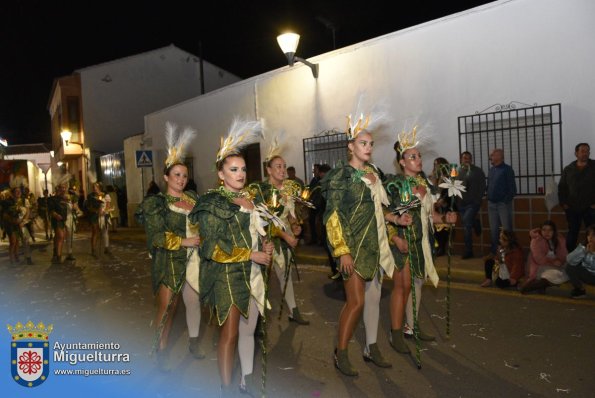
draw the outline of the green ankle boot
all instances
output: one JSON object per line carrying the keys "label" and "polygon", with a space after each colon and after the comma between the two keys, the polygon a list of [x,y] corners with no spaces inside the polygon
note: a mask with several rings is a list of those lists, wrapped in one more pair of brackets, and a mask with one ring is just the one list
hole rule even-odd
{"label": "green ankle boot", "polygon": [[393,348],[398,352],[403,354],[407,354],[411,352],[409,348],[405,342],[403,336],[403,332],[402,328],[400,329],[391,329],[390,343]]}
{"label": "green ankle boot", "polygon": [[385,359],[382,355],[376,343],[369,345],[365,351],[363,357],[364,361],[373,363],[377,366],[383,368],[391,368],[392,364]]}
{"label": "green ankle boot", "polygon": [[348,354],[348,349],[341,350],[336,348],[334,354],[335,367],[342,373],[347,376],[358,376],[358,371],[354,368],[352,366],[349,361]]}
{"label": "green ankle boot", "polygon": [[205,358],[206,354],[205,353],[202,349],[199,344],[199,338],[197,337],[190,337],[189,340],[189,350],[193,357],[197,359],[201,359]]}
{"label": "green ankle boot", "polygon": [[293,308],[292,314],[288,317],[290,322],[295,322],[299,324],[300,325],[308,325],[311,323],[310,322],[302,318],[302,317],[297,307]]}

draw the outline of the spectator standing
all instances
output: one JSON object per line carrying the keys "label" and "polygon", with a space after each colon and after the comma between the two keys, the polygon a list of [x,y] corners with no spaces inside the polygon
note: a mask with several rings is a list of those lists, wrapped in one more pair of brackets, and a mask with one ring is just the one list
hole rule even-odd
{"label": "spectator standing", "polygon": [[457,197],[457,207],[460,214],[464,232],[464,242],[465,248],[461,259],[468,259],[473,257],[473,231],[478,235],[481,233],[481,224],[477,216],[481,206],[482,199],[485,193],[486,187],[486,176],[482,169],[473,164],[473,157],[470,152],[466,151],[460,155],[460,169],[457,179],[462,181],[467,190],[462,193],[462,198]]}
{"label": "spectator standing", "polygon": [[50,236],[49,232],[50,230],[50,220],[48,210],[48,206],[49,192],[47,189],[43,189],[43,196],[38,198],[37,201],[38,215],[42,220],[44,228],[46,241],[51,239],[54,236]]}
{"label": "spectator standing", "polygon": [[113,186],[109,184],[106,188],[106,196],[109,196],[110,200],[109,199],[110,206],[108,212],[110,220],[111,228],[111,232],[117,232],[117,228],[119,224],[120,212],[117,194]]}
{"label": "spectator standing", "polygon": [[296,171],[294,166],[290,166],[286,168],[287,172],[287,179],[290,180],[297,182],[300,186],[302,188],[305,186],[304,181],[300,179],[300,178],[296,176]]}
{"label": "spectator standing", "polygon": [[504,153],[503,149],[498,148],[493,150],[490,155],[490,159],[492,166],[489,171],[488,176],[487,196],[488,198],[488,212],[491,235],[491,253],[495,255],[498,247],[500,228],[511,232],[513,229],[513,201],[516,191],[515,173],[510,165],[504,163]]}
{"label": "spectator standing", "polygon": [[590,146],[586,143],[579,143],[575,148],[576,161],[572,162],[563,169],[562,175],[558,185],[558,193],[559,203],[565,212],[568,225],[568,232],[566,242],[568,253],[575,249],[580,229],[582,223],[587,227],[595,223],[595,161],[590,158]]}
{"label": "spectator standing", "polygon": [[[322,234],[321,229],[319,222],[317,222],[323,214],[317,209],[310,209],[309,217],[310,239],[310,245],[317,245],[319,244],[326,245],[326,242],[321,240],[320,238]],[[320,164],[314,164],[313,169],[313,177],[310,182],[309,186],[311,191],[313,195],[316,194],[316,190],[320,190],[320,180],[321,182],[320,173]]]}

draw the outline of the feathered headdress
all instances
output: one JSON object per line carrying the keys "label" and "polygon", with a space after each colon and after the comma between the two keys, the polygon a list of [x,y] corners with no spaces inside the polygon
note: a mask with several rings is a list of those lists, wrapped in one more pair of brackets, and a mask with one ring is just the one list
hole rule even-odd
{"label": "feathered headdress", "polygon": [[196,135],[196,131],[189,127],[184,128],[181,134],[178,134],[176,130],[177,126],[170,122],[166,122],[165,138],[166,140],[168,154],[165,160],[165,167],[168,168],[175,164],[180,164],[184,162],[185,152],[187,147],[190,142]]}
{"label": "feathered headdress", "polygon": [[257,142],[262,135],[262,125],[260,121],[248,120],[236,116],[233,120],[226,138],[221,137],[221,143],[219,151],[217,152],[216,163],[231,155],[239,154],[242,149],[248,145]]}
{"label": "feathered headdress", "polygon": [[401,154],[407,150],[418,146],[419,142],[417,139],[417,130],[418,126],[414,126],[412,130],[408,131],[404,130],[398,133],[397,137],[398,145],[397,149]]}
{"label": "feathered headdress", "polygon": [[273,135],[269,143],[268,147],[266,151],[265,161],[267,162],[276,156],[280,156],[282,152],[282,146],[279,142],[283,140],[284,131],[280,131]]}
{"label": "feathered headdress", "polygon": [[[365,93],[360,93],[358,97],[354,114],[347,115],[347,128],[346,133],[350,141],[355,139],[362,130],[373,131],[390,120],[388,114],[383,104],[378,103],[373,107],[366,107],[366,97]],[[372,108],[371,111],[367,109]],[[355,115],[355,118],[351,115]]]}

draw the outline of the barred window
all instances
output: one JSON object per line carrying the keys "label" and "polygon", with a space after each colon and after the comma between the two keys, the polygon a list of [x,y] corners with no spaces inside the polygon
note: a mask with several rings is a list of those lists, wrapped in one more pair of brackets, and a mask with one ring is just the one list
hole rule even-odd
{"label": "barred window", "polygon": [[320,133],[315,137],[303,139],[304,167],[304,171],[309,180],[311,177],[314,164],[327,164],[333,169],[341,160],[343,163],[347,162],[347,134],[335,130],[327,130]]}
{"label": "barred window", "polygon": [[515,173],[518,194],[527,195],[540,195],[544,193],[546,182],[549,178],[561,176],[562,167],[562,154],[561,131],[562,126],[561,111],[561,104],[556,104],[518,108],[514,102],[507,105],[496,105],[487,109],[495,108],[494,112],[477,112],[473,115],[458,117],[459,139],[459,152],[468,151],[472,153],[475,165],[482,168],[487,175],[490,167],[489,154],[494,148],[503,148],[505,163],[511,165]]}

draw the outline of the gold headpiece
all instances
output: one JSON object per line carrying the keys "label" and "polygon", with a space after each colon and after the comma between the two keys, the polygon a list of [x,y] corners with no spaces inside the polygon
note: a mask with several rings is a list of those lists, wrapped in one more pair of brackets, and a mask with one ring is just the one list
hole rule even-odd
{"label": "gold headpiece", "polygon": [[190,142],[196,135],[196,131],[189,127],[184,128],[181,134],[176,134],[177,125],[166,121],[166,129],[165,134],[168,154],[165,160],[165,167],[168,168],[175,164],[181,164],[184,162],[185,152],[187,147]]}
{"label": "gold headpiece", "polygon": [[272,139],[267,149],[265,158],[265,162],[269,161],[276,156],[280,156],[282,147],[278,141],[282,140],[283,132],[278,132],[280,133],[275,134]]}
{"label": "gold headpiece", "polygon": [[233,120],[226,138],[221,137],[221,143],[219,151],[217,152],[216,163],[231,155],[239,154],[242,149],[251,144],[257,142],[261,135],[262,125],[260,121],[246,120],[236,116]]}
{"label": "gold headpiece", "polygon": [[397,138],[399,143],[398,150],[401,154],[407,150],[416,147],[419,143],[419,141],[416,141],[417,129],[415,125],[411,131],[406,131],[404,130],[398,133]]}
{"label": "gold headpiece", "polygon": [[[360,93],[358,96],[355,111],[354,113],[350,113],[347,117],[347,128],[346,133],[350,141],[355,140],[359,133],[365,130],[370,132],[388,121],[388,113],[385,108],[384,104],[380,101],[375,104],[371,111],[365,108],[366,97],[365,93]],[[356,115],[356,120],[353,119],[352,115]]]}

